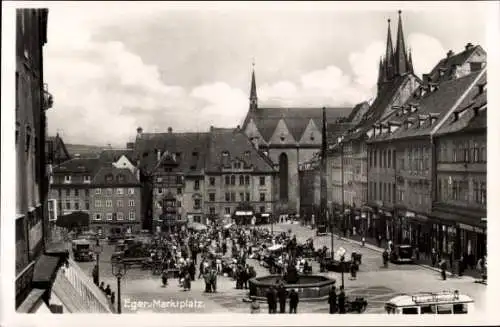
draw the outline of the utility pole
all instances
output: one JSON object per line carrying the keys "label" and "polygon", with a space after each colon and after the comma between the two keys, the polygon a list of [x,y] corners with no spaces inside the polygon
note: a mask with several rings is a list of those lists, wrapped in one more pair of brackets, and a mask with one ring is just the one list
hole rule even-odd
{"label": "utility pole", "polygon": [[334,248],[333,225],[333,215],[329,220],[327,213],[327,187],[326,172],[327,166],[326,162],[327,150],[327,131],[326,114],[326,110],[324,106],[322,109],[322,141],[320,167],[320,214],[321,218],[320,219],[323,223],[327,223],[330,225],[331,239],[331,255],[333,259],[334,253]]}

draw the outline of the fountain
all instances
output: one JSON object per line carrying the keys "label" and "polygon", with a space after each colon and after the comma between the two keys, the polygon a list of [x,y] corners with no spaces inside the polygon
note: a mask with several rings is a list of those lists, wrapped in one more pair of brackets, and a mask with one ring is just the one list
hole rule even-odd
{"label": "fountain", "polygon": [[275,286],[282,282],[286,290],[288,291],[292,289],[299,293],[299,298],[301,302],[314,301],[325,301],[328,297],[329,292],[331,288],[335,283],[335,280],[323,275],[303,275],[298,273],[294,265],[290,265],[285,275],[270,275],[252,278],[249,282],[249,293],[250,299],[262,300],[266,300],[266,294],[270,287]]}

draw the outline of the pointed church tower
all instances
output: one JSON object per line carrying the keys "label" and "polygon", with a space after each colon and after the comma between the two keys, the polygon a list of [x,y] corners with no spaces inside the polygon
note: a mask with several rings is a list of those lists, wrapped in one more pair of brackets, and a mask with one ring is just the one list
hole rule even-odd
{"label": "pointed church tower", "polygon": [[403,31],[401,14],[401,10],[398,11],[399,16],[397,36],[397,40],[395,56],[395,73],[401,76],[407,74],[409,71],[408,63],[409,63],[406,50]]}
{"label": "pointed church tower", "polygon": [[257,109],[258,107],[258,100],[256,88],[255,73],[255,64],[253,61],[252,66],[252,76],[251,80],[250,99],[249,97],[250,103],[250,110],[252,111]]}
{"label": "pointed church tower", "polygon": [[382,56],[380,59],[379,66],[378,79],[377,84],[380,89],[381,84],[384,83],[385,73],[385,69],[384,64]]}
{"label": "pointed church tower", "polygon": [[387,39],[386,50],[384,66],[385,66],[385,75],[384,80],[387,81],[392,79],[395,73],[394,68],[394,56],[390,24],[391,20],[389,18],[388,20],[388,26]]}
{"label": "pointed church tower", "polygon": [[408,55],[408,72],[412,74],[414,73],[414,70],[412,60],[411,50],[410,48]]}

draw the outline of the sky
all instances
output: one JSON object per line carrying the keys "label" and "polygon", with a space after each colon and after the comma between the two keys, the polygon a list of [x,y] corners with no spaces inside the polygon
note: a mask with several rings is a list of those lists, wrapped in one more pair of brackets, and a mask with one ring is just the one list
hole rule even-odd
{"label": "sky", "polygon": [[134,141],[139,125],[146,132],[166,132],[169,126],[175,131],[207,131],[211,125],[219,127],[235,127],[242,122],[247,111],[252,65],[254,61],[260,106],[320,107],[354,105],[362,101],[371,101],[375,95],[379,61],[384,52],[387,34],[387,19],[391,19],[392,38],[395,43],[398,17],[397,10],[401,9],[407,47],[411,49],[416,75],[428,72],[450,49],[457,53],[462,51],[467,43],[479,44],[488,52],[486,29],[488,5],[480,2],[410,3],[282,3],[260,4],[185,3],[139,2],[135,3],[49,2],[48,41],[44,50],[44,77],[54,98],[54,107],[48,111],[48,135],[60,134],[66,143],[75,144],[110,145],[123,148],[126,142]]}

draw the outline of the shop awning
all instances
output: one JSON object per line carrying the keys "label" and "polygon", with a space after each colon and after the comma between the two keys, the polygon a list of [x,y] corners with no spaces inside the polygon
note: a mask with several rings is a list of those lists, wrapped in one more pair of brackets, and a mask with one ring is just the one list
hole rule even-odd
{"label": "shop awning", "polygon": [[236,211],[235,214],[235,216],[253,216],[254,213],[251,211]]}

